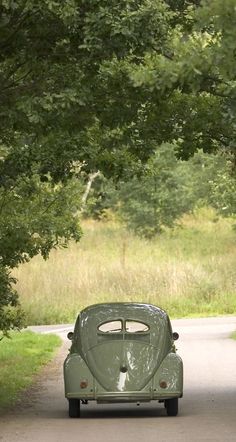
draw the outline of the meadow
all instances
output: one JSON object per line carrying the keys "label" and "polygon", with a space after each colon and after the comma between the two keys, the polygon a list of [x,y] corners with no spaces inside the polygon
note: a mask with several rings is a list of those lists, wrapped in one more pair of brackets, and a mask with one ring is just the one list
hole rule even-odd
{"label": "meadow", "polygon": [[47,261],[38,256],[17,269],[13,274],[18,278],[17,289],[30,324],[73,322],[79,310],[89,304],[107,301],[135,301],[151,303],[158,305],[167,310],[171,317],[186,317],[236,314],[236,232],[233,228],[235,220],[218,217],[213,210],[206,208],[197,211],[193,214],[184,216],[173,230],[168,229],[161,235],[151,240],[139,238],[114,221],[83,221],[84,234],[79,244],[71,243],[67,249],[54,250]]}

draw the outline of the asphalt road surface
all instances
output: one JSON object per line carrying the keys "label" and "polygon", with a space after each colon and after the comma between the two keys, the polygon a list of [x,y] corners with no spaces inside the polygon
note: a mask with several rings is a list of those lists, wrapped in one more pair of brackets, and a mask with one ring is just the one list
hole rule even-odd
{"label": "asphalt road surface", "polygon": [[[181,338],[177,342],[178,351],[184,362],[184,396],[180,401],[180,411],[178,417],[167,417],[163,405],[156,402],[139,405],[134,404],[118,405],[98,405],[92,402],[82,407],[80,419],[68,419],[68,403],[64,398],[62,372],[62,364],[67,352],[69,345],[66,340],[54,361],[46,367],[34,385],[12,411],[0,417],[0,442],[72,442],[76,441],[101,442],[149,442],[184,441],[188,442],[203,441],[236,441],[236,341],[229,339],[230,334],[236,329],[236,317],[215,318],[172,321],[173,329],[179,332]],[[42,332],[56,332],[64,339],[71,326],[36,327],[32,329]]]}

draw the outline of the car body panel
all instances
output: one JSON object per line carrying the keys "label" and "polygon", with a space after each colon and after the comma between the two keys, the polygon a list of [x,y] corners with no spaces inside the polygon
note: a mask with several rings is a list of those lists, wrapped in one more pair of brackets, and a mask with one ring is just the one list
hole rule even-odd
{"label": "car body panel", "polygon": [[[181,358],[176,354],[169,317],[165,311],[153,305],[137,303],[106,303],[89,306],[80,313],[76,322],[72,344],[69,354],[64,363],[65,397],[70,398],[75,398],[83,400],[95,400],[99,402],[134,402],[149,401],[155,399],[159,400],[182,396],[183,390],[183,366]],[[120,328],[102,332],[103,329],[107,330],[107,324],[112,327],[116,324],[121,324]],[[140,331],[135,331],[136,326],[138,330],[140,325]]]}

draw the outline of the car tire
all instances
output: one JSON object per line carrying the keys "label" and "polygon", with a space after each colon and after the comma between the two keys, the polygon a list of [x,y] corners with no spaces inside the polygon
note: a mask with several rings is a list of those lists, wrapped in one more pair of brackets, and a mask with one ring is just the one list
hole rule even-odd
{"label": "car tire", "polygon": [[165,407],[167,411],[167,415],[170,416],[176,416],[178,413],[178,398],[171,398],[173,399],[169,399],[165,400]]}
{"label": "car tire", "polygon": [[77,418],[80,417],[80,400],[78,399],[69,399],[69,417],[73,418]]}

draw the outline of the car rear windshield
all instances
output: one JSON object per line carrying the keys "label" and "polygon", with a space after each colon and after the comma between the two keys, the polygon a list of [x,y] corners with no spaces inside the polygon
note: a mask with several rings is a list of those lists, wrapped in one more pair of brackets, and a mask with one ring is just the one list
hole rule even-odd
{"label": "car rear windshield", "polygon": [[113,321],[108,321],[99,325],[98,327],[98,331],[104,333],[120,333],[125,331],[127,333],[144,333],[149,331],[150,329],[148,325],[144,323],[139,321],[129,320],[124,321],[120,320],[117,320]]}
{"label": "car rear windshield", "polygon": [[115,320],[117,321],[112,321],[106,322],[100,325],[98,328],[99,331],[104,333],[108,333],[121,332],[122,330],[122,324],[121,320]]}
{"label": "car rear windshield", "polygon": [[126,321],[125,322],[125,331],[129,333],[140,333],[149,331],[149,326],[146,324],[138,321],[128,320]]}

